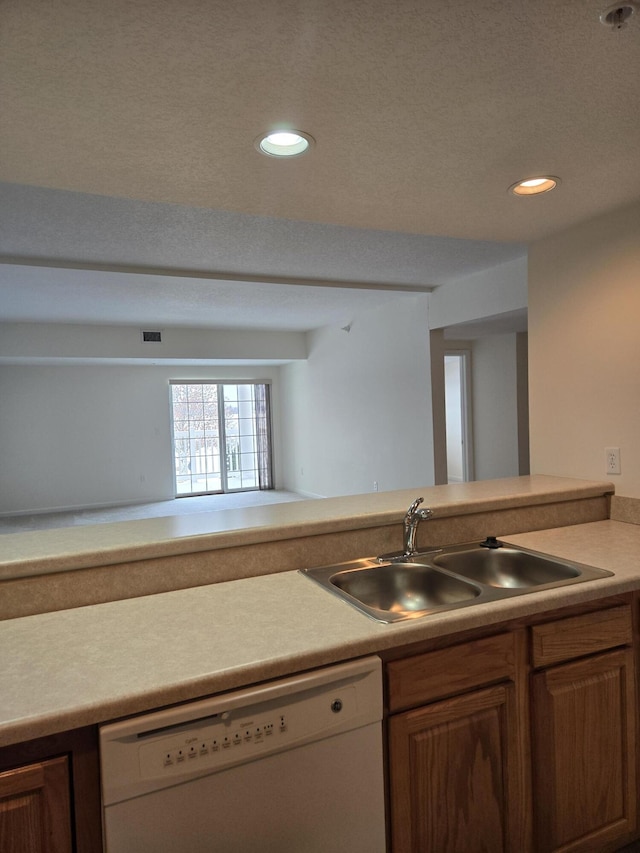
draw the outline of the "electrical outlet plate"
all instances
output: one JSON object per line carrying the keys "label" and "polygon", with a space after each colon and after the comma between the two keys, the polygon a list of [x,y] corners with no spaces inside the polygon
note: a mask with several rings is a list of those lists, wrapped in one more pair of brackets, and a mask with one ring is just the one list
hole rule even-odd
{"label": "electrical outlet plate", "polygon": [[620,452],[620,448],[614,447],[605,447],[605,470],[607,475],[617,475],[621,474]]}

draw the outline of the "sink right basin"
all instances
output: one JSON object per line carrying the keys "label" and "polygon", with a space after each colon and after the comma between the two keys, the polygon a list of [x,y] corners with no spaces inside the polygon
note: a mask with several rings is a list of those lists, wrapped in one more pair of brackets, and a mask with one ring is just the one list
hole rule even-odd
{"label": "sink right basin", "polygon": [[558,562],[539,555],[503,546],[496,548],[477,547],[467,550],[457,550],[434,557],[432,561],[434,565],[491,587],[516,589],[533,587],[579,577],[582,573],[581,569],[570,564]]}

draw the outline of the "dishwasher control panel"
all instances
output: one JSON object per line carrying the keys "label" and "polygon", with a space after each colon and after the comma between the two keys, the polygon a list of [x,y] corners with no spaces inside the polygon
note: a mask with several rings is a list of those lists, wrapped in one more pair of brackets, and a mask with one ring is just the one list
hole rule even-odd
{"label": "dishwasher control panel", "polygon": [[222,750],[234,748],[245,745],[261,745],[266,738],[273,736],[275,730],[281,733],[286,732],[286,723],[283,715],[276,730],[272,722],[255,725],[253,721],[246,722],[248,728],[237,731],[232,735],[220,732],[211,733],[203,735],[204,740],[196,742],[194,738],[189,738],[190,743],[181,745],[163,755],[163,768],[169,768],[197,758],[205,758],[210,755],[214,755]]}
{"label": "dishwasher control panel", "polygon": [[287,714],[256,715],[250,716],[233,714],[226,712],[206,726],[198,727],[197,733],[192,731],[170,734],[139,745],[140,774],[144,778],[153,778],[159,775],[180,774],[194,770],[214,769],[244,761],[268,752],[274,747],[278,749],[286,746],[289,729]]}
{"label": "dishwasher control panel", "polygon": [[204,776],[376,722],[382,719],[382,684],[380,659],[370,657],[162,710],[103,726],[100,731],[102,790],[105,806],[200,776]]}

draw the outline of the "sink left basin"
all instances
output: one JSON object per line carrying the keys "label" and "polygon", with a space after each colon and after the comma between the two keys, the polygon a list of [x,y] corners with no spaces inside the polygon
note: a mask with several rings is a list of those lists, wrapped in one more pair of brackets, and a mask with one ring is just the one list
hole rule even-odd
{"label": "sink left basin", "polygon": [[357,608],[374,618],[387,623],[400,620],[420,617],[432,612],[456,608],[472,602],[481,593],[481,589],[474,583],[440,571],[435,567],[414,562],[395,561],[387,563],[359,560],[337,566],[304,570],[305,574],[339,596],[346,599]]}

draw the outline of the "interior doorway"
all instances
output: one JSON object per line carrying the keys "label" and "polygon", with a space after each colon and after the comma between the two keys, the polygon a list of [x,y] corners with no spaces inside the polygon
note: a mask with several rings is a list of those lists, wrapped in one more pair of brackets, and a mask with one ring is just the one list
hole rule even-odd
{"label": "interior doorway", "polygon": [[471,372],[470,365],[471,353],[467,349],[457,351],[447,351],[444,356],[446,441],[447,479],[448,484],[473,481],[471,402]]}
{"label": "interior doorway", "polygon": [[[433,410],[434,462],[435,485],[460,482],[464,476],[469,481],[529,475],[528,396],[527,380],[528,366],[528,345],[526,327],[526,311],[510,313],[430,330],[431,386]],[[460,419],[459,457],[448,460],[448,452],[457,446],[453,434],[447,442],[447,418],[451,421],[456,417]],[[458,366],[449,367],[449,392],[446,400],[445,358],[466,355],[466,365],[462,367],[463,359],[456,359]],[[452,477],[448,475],[447,466],[452,466]]]}

